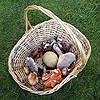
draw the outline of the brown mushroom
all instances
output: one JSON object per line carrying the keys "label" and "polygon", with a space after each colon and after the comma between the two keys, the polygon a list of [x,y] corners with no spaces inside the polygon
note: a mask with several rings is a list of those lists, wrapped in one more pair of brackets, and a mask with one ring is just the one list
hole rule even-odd
{"label": "brown mushroom", "polygon": [[34,73],[30,73],[28,77],[29,84],[32,85],[36,85],[34,84],[38,83],[39,80],[37,76],[37,73],[33,72]]}

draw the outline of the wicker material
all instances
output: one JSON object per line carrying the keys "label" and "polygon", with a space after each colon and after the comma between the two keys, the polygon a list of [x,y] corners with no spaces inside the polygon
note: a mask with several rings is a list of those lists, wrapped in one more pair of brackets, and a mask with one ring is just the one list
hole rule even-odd
{"label": "wicker material", "polygon": [[[13,78],[19,85],[21,88],[31,92],[31,93],[35,93],[41,95],[51,94],[59,89],[66,83],[77,76],[79,72],[83,71],[82,70],[85,66],[87,62],[91,52],[91,47],[89,42],[83,34],[73,26],[68,23],[64,22],[55,15],[50,11],[42,7],[35,5],[30,5],[32,6],[28,6],[25,10],[25,14],[24,15],[26,23],[26,32],[23,36],[14,47],[11,52],[9,58],[8,63],[9,67],[9,71]],[[32,51],[39,45],[40,45],[42,41],[46,41],[55,37],[58,36],[65,40],[69,43],[73,44],[73,48],[74,46],[76,49],[78,58],[77,61],[74,66],[76,67],[69,73],[69,74],[61,83],[56,85],[53,89],[43,91],[39,91],[35,89],[35,87],[30,86],[27,81],[27,77],[25,73],[23,68],[25,59],[31,52]],[[39,10],[41,11],[52,19],[48,21],[46,21],[37,25],[33,27],[32,26],[28,20],[27,14],[29,10]],[[31,29],[29,30],[28,31],[28,27],[29,25]]]}

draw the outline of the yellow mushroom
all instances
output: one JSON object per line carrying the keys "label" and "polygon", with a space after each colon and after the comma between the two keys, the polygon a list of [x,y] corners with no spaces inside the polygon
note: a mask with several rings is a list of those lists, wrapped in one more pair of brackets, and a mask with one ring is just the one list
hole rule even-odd
{"label": "yellow mushroom", "polygon": [[25,73],[28,74],[30,73],[30,71],[28,67],[26,65],[24,68]]}

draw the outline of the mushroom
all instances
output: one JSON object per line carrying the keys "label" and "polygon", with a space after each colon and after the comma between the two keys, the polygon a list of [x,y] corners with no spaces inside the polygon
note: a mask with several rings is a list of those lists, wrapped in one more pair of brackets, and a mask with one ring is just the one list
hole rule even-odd
{"label": "mushroom", "polygon": [[63,40],[59,37],[57,37],[57,43],[60,48],[62,48],[62,42]]}
{"label": "mushroom", "polygon": [[68,68],[64,67],[66,68],[62,68],[62,74],[63,76],[67,76],[68,72]]}
{"label": "mushroom", "polygon": [[27,57],[25,63],[26,63],[26,67],[27,65],[31,71],[34,72],[38,73],[39,72],[39,68],[43,70],[44,70],[44,66],[43,68],[41,61],[43,60],[39,59],[36,64],[35,60],[34,62],[34,59],[30,58],[32,57]]}
{"label": "mushroom", "polygon": [[26,65],[24,68],[25,73],[28,74],[30,73],[30,71],[28,67]]}
{"label": "mushroom", "polygon": [[51,41],[51,45],[50,43],[51,47],[55,42],[56,44],[56,41],[57,40],[53,39]]}
{"label": "mushroom", "polygon": [[62,73],[60,69],[58,67],[57,69],[50,71],[50,73],[49,74],[45,73],[42,75],[42,80],[44,81],[50,79],[48,78],[52,78],[56,76],[62,75]]}
{"label": "mushroom", "polygon": [[34,60],[35,59],[30,58],[32,57],[27,57],[25,61],[27,67],[28,66],[32,72],[38,72],[38,68]]}
{"label": "mushroom", "polygon": [[37,73],[33,72],[34,73],[30,73],[28,77],[29,84],[32,85],[36,85],[34,84],[38,83],[39,80],[37,76]]}
{"label": "mushroom", "polygon": [[62,46],[61,41],[57,41],[58,46],[61,48],[62,48]]}
{"label": "mushroom", "polygon": [[46,48],[50,46],[50,44],[48,43],[46,43],[43,48],[46,49],[48,49]]}
{"label": "mushroom", "polygon": [[57,67],[61,69],[65,67],[69,67],[72,63],[72,61],[73,63],[76,59],[75,55],[71,52],[70,52],[63,54],[62,53],[62,52],[56,43],[55,45],[54,43],[53,48],[57,53],[59,55],[58,64],[57,62]]}
{"label": "mushroom", "polygon": [[44,81],[43,85],[44,83],[45,87],[49,88],[52,87],[53,88],[56,84],[61,82],[63,80],[62,75],[62,73],[60,69],[58,68],[52,71],[48,74],[47,73],[42,75],[42,80]]}
{"label": "mushroom", "polygon": [[48,79],[50,80],[48,80],[43,83],[45,87],[49,88],[52,87],[52,88],[56,85],[56,81],[54,80]]}
{"label": "mushroom", "polygon": [[42,84],[46,85],[44,86],[48,88],[52,87],[53,88],[56,84],[61,82],[63,79],[61,75],[57,76],[53,78],[50,78]]}
{"label": "mushroom", "polygon": [[45,64],[47,66],[51,68],[54,68],[56,66],[58,59],[57,55],[53,52],[49,51],[47,52],[43,55],[43,61]]}

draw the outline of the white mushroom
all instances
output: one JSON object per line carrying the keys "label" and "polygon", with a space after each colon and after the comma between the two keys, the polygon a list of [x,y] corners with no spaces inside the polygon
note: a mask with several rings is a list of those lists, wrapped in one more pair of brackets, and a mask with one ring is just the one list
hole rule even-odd
{"label": "white mushroom", "polygon": [[63,76],[67,76],[68,72],[68,67],[67,69],[66,67],[62,69],[62,74]]}
{"label": "white mushroom", "polygon": [[47,49],[48,45],[49,46],[51,45],[48,43],[46,43],[43,48],[46,49]]}
{"label": "white mushroom", "polygon": [[32,72],[38,72],[38,68],[34,60],[35,59],[30,58],[32,57],[27,57],[25,61],[27,67],[28,66]]}
{"label": "white mushroom", "polygon": [[51,47],[55,42],[56,44],[56,41],[57,40],[53,39],[51,41],[51,45],[50,43]]}

